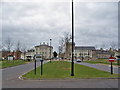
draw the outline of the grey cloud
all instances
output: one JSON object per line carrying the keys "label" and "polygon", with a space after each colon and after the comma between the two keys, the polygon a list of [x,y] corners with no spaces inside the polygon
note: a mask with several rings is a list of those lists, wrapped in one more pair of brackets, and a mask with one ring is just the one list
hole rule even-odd
{"label": "grey cloud", "polygon": [[[49,43],[49,39],[52,38],[52,45],[55,47],[54,50],[58,50],[57,49],[59,43],[59,39],[63,36],[64,32],[71,32],[71,12],[70,3],[68,2],[62,3],[58,2],[50,3],[19,3],[7,3],[7,2],[3,4],[3,9],[2,7],[3,13],[3,18],[2,16],[3,26],[3,31],[2,29],[3,36],[3,40],[4,40],[9,36],[13,38],[15,42],[20,39],[22,43],[28,43],[26,44],[32,47],[39,44],[39,43],[44,41]],[[110,41],[110,40],[118,42],[117,41],[117,22],[116,24],[117,16],[117,3],[91,3],[93,4],[87,3],[76,3],[75,10],[75,40],[77,45],[100,45],[104,42]]]}

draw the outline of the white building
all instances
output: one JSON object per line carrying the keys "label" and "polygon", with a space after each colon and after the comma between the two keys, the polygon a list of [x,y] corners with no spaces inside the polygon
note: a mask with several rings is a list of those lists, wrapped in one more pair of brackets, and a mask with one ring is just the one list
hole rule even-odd
{"label": "white building", "polygon": [[75,46],[75,52],[74,50],[75,54],[75,57],[78,58],[89,58],[87,57],[91,58],[93,57],[92,54],[93,50],[95,50],[95,47],[93,46]]}
{"label": "white building", "polygon": [[[44,41],[42,45],[40,42],[40,45],[36,46],[35,47],[35,54],[39,54],[43,56],[43,58],[48,59],[50,59],[50,54],[52,59],[53,55],[53,47],[51,46],[49,46],[48,42],[46,45]],[[51,51],[51,55],[50,53]]]}
{"label": "white building", "polygon": [[28,59],[33,59],[33,58],[35,54],[35,50],[34,49],[30,49],[32,50],[28,50],[26,53],[22,53],[21,55],[21,59],[25,59],[23,58]]}

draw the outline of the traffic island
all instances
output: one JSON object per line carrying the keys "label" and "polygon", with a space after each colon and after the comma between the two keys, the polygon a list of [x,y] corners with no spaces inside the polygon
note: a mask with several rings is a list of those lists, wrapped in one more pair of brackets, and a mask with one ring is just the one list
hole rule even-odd
{"label": "traffic island", "polygon": [[39,67],[36,69],[36,76],[35,73],[34,74],[35,70],[33,70],[21,76],[20,78],[24,80],[62,80],[60,79],[65,80],[71,80],[86,79],[106,79],[104,78],[109,79],[117,79],[118,77],[118,75],[116,74],[111,75],[110,72],[108,72],[100,70],[93,68],[78,64],[74,64],[75,68],[74,69],[75,73],[74,74],[76,75],[72,76],[71,75],[71,63],[66,61],[52,61],[51,63],[47,63],[43,65],[43,74],[41,77],[41,67]]}

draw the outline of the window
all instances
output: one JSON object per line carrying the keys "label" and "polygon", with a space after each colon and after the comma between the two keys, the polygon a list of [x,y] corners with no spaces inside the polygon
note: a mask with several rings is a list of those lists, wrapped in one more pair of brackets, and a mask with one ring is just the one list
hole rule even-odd
{"label": "window", "polygon": [[36,51],[38,51],[38,48],[36,48]]}
{"label": "window", "polygon": [[101,58],[99,55],[98,58]]}

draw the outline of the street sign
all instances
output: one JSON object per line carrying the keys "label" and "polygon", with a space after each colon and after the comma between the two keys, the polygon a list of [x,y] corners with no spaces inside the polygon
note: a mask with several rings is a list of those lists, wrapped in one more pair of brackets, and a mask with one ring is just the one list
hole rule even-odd
{"label": "street sign", "polygon": [[36,55],[35,56],[35,60],[43,60],[42,57],[43,56],[38,54]]}
{"label": "street sign", "polygon": [[111,62],[111,74],[113,74],[113,69],[112,62],[114,62],[115,58],[111,56],[110,58],[109,56],[109,62]]}
{"label": "street sign", "polygon": [[115,58],[114,57],[110,57],[109,60],[109,62],[114,62]]}
{"label": "street sign", "polygon": [[34,57],[35,63],[35,76],[36,74],[36,61],[39,60],[41,61],[41,76],[43,71],[42,68],[43,60],[42,55],[38,54],[37,53]]}

